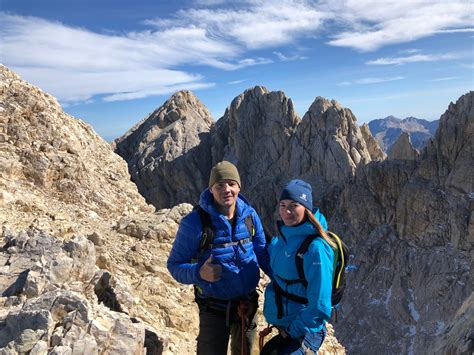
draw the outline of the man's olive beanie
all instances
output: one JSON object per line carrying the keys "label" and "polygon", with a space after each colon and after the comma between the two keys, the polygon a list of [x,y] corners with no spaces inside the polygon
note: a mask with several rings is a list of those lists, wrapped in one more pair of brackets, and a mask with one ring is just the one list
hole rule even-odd
{"label": "man's olive beanie", "polygon": [[231,163],[227,161],[223,161],[216,164],[212,169],[210,174],[209,183],[209,188],[213,186],[214,184],[224,180],[232,180],[237,182],[240,188],[241,184],[240,177],[236,166]]}

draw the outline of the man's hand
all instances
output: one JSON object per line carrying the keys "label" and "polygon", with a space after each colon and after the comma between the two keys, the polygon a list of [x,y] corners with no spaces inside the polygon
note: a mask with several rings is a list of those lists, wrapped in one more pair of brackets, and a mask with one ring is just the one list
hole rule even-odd
{"label": "man's hand", "polygon": [[199,273],[201,278],[206,281],[210,282],[214,282],[219,281],[221,277],[222,269],[221,265],[216,265],[212,264],[213,257],[212,254],[210,256],[205,262],[200,269]]}

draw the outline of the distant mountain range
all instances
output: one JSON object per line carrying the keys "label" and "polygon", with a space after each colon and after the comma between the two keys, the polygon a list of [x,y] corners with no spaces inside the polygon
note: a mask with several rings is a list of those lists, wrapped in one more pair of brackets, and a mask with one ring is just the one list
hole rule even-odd
{"label": "distant mountain range", "polygon": [[374,137],[379,143],[382,148],[386,153],[395,142],[402,132],[406,132],[410,135],[412,146],[416,149],[421,150],[425,145],[427,140],[432,137],[435,133],[440,120],[430,121],[413,117],[409,117],[402,119],[393,116],[389,116],[384,118],[373,120],[368,123],[371,132]]}

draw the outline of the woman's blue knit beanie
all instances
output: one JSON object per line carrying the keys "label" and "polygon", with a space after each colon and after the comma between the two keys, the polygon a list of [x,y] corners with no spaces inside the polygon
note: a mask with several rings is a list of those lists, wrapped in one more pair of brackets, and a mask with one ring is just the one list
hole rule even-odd
{"label": "woman's blue knit beanie", "polygon": [[288,182],[283,189],[281,193],[279,201],[286,199],[292,200],[298,202],[306,208],[312,211],[313,206],[312,201],[312,190],[311,185],[304,181],[300,179],[295,179]]}

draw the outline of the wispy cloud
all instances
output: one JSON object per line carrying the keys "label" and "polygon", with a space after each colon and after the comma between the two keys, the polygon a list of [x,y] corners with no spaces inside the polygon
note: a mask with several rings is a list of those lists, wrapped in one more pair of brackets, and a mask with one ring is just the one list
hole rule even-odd
{"label": "wispy cloud", "polygon": [[448,81],[457,79],[460,77],[446,77],[442,78],[438,78],[429,80],[431,82],[435,82]]}
{"label": "wispy cloud", "polygon": [[452,53],[451,54],[447,54],[436,54],[432,55],[418,54],[410,56],[402,57],[386,57],[380,58],[373,60],[367,61],[366,64],[371,65],[399,65],[408,63],[421,62],[430,62],[446,60],[450,60],[458,58],[460,55]]}
{"label": "wispy cloud", "polygon": [[370,77],[359,79],[352,81],[347,81],[341,82],[336,85],[341,86],[347,86],[355,84],[363,85],[372,84],[376,84],[386,82],[396,81],[405,79],[405,77],[401,76],[398,76],[394,77]]}
{"label": "wispy cloud", "polygon": [[153,24],[160,28],[187,24],[199,28],[206,28],[210,34],[235,41],[249,49],[269,48],[290,43],[299,36],[313,35],[322,28],[323,21],[331,16],[308,1],[302,0],[282,0],[274,2],[269,2],[258,0],[244,2],[238,7],[205,9],[201,8],[197,9],[193,8],[179,11],[171,18],[159,18],[147,21],[147,24]]}
{"label": "wispy cloud", "polygon": [[298,54],[290,55],[289,56],[282,53],[278,51],[274,51],[273,54],[278,57],[281,61],[285,61],[285,62],[289,61],[302,60],[308,59],[308,57],[306,56],[302,56]]}
{"label": "wispy cloud", "polygon": [[348,47],[361,51],[372,51],[387,45],[409,42],[438,33],[461,32],[470,32],[474,21],[474,14],[471,1],[397,1],[383,2],[383,7],[377,0],[362,0],[358,1],[327,1],[328,10],[334,14],[336,21],[351,29],[343,32],[334,34],[332,39],[328,43],[335,46]]}
{"label": "wispy cloud", "polygon": [[234,85],[242,83],[246,81],[247,81],[247,79],[243,79],[241,80],[237,80],[226,82],[229,84]]}
{"label": "wispy cloud", "polygon": [[209,37],[204,29],[189,27],[173,28],[156,31],[132,32],[120,36],[96,33],[82,28],[75,28],[58,23],[32,17],[23,17],[0,13],[0,35],[2,39],[2,62],[17,71],[27,80],[40,86],[63,102],[85,101],[96,95],[103,95],[106,100],[123,100],[170,93],[180,89],[200,89],[212,86],[202,75],[175,69],[182,65],[208,65],[227,70],[234,70],[247,66],[263,64],[272,61],[262,58],[250,58],[238,59],[241,51],[237,46],[222,40]]}
{"label": "wispy cloud", "polygon": [[402,54],[411,54],[418,53],[422,50],[419,49],[413,48],[411,49],[407,49],[401,50],[397,53]]}

